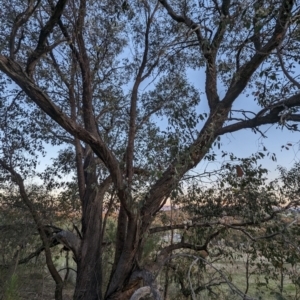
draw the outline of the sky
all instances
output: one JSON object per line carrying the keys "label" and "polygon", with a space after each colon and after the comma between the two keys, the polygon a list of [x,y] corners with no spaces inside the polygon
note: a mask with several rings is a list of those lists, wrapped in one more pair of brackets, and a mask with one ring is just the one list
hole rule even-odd
{"label": "sky", "polygon": [[[275,179],[279,173],[276,171],[278,165],[286,167],[288,169],[292,167],[295,162],[300,160],[300,132],[293,132],[275,124],[276,125],[265,125],[258,128],[268,137],[263,139],[259,133],[255,134],[251,129],[245,129],[232,133],[223,135],[221,138],[221,149],[214,149],[218,156],[215,163],[210,163],[209,169],[218,166],[222,162],[221,155],[221,150],[233,153],[238,157],[248,157],[252,154],[262,150],[264,144],[269,152],[276,154],[277,161],[272,161],[271,157],[266,157],[260,161],[262,163],[263,167],[269,169],[269,179]],[[196,71],[192,70],[188,70],[188,77],[197,89],[202,92],[199,112],[209,112],[209,110],[205,96],[205,74],[203,70]],[[252,110],[257,113],[261,109],[250,97],[248,98],[241,94],[234,104],[234,108],[238,109]],[[218,90],[220,98],[225,95],[225,88],[219,87]],[[200,170],[207,167],[208,162],[202,162],[199,166]],[[289,143],[293,145],[287,150],[281,146]]]}
{"label": "sky", "polygon": [[[286,167],[288,169],[292,167],[295,162],[300,160],[300,137],[299,132],[292,132],[277,125],[264,125],[259,128],[268,138],[263,138],[259,133],[255,134],[251,129],[245,129],[232,133],[221,136],[221,147],[219,151],[216,146],[214,152],[218,155],[215,162],[202,161],[194,171],[201,172],[205,170],[212,170],[219,167],[224,160],[221,156],[221,151],[232,152],[238,157],[243,158],[248,157],[257,152],[262,150],[264,145],[267,149],[269,153],[276,153],[277,161],[272,161],[271,157],[266,157],[260,161],[264,168],[269,170],[268,176],[270,180],[275,179],[279,173],[276,169],[278,165]],[[190,81],[199,91],[201,95],[201,101],[197,110],[198,113],[210,113],[205,95],[205,70],[203,68],[199,70],[188,70],[187,76]],[[252,110],[257,113],[261,108],[255,103],[253,99],[241,95],[234,104],[234,109],[241,109]],[[40,162],[38,169],[39,171],[43,170],[46,166],[51,164],[51,157],[56,157],[58,152],[63,147],[54,147],[50,145],[46,145],[47,156]],[[221,100],[225,94],[226,90],[219,83],[218,92]],[[157,122],[160,126],[167,127],[167,123],[158,119]],[[143,82],[141,90],[150,88],[147,82]],[[281,146],[288,144],[293,144],[287,150]],[[71,179],[72,175],[69,175],[67,179]]]}
{"label": "sky", "polygon": [[[266,157],[260,161],[264,168],[268,168],[269,172],[268,176],[270,180],[275,179],[279,173],[276,169],[278,165],[286,167],[288,169],[292,167],[295,162],[300,160],[300,136],[299,132],[292,132],[277,125],[265,125],[260,127],[261,131],[268,137],[263,139],[259,133],[256,134],[249,129],[245,129],[232,133],[221,136],[221,147],[219,151],[216,146],[214,150],[217,155],[216,161],[214,162],[202,161],[198,166],[195,171],[200,172],[207,170],[212,170],[220,167],[220,165],[224,159],[221,156],[221,150],[234,153],[238,157],[243,158],[248,157],[252,154],[262,150],[263,146],[267,147],[268,152],[275,153],[278,161],[272,161],[271,157]],[[205,80],[203,71],[197,71],[189,70],[188,77],[197,89],[201,92],[201,101],[197,111],[200,113],[209,112],[209,110],[204,92],[205,88],[204,84]],[[39,165],[38,170],[43,170],[46,166],[51,164],[51,157],[56,157],[58,152],[63,147],[55,147],[50,145],[46,145],[47,156],[43,158]],[[235,104],[235,108],[252,109],[259,111],[259,107],[254,104],[254,101],[241,95]],[[281,147],[289,143],[293,145],[287,150]],[[162,121],[158,120],[157,121],[161,125],[167,127],[167,124]],[[219,93],[221,98],[224,91],[220,90]],[[67,179],[71,179],[72,175],[69,175]],[[245,104],[245,101],[250,102]]]}
{"label": "sky", "polygon": [[[209,163],[205,160],[199,164],[197,171],[207,169],[219,168],[223,160],[221,157],[221,150],[233,153],[238,157],[243,158],[248,157],[252,154],[262,150],[264,145],[270,153],[276,153],[277,161],[272,161],[271,157],[267,156],[260,161],[264,167],[268,169],[270,179],[274,179],[279,174],[276,170],[278,165],[288,168],[292,167],[294,163],[300,159],[300,137],[299,132],[292,132],[277,125],[266,125],[259,128],[268,137],[263,139],[259,133],[255,134],[251,129],[244,129],[231,134],[226,134],[221,137],[221,149],[214,149],[218,155],[215,163]],[[209,113],[209,109],[205,95],[205,67],[197,70],[188,69],[187,76],[190,81],[199,91],[201,95],[201,101],[197,111],[199,113]],[[235,109],[241,108],[257,112],[261,109],[251,97],[248,98],[241,94],[234,104]],[[47,164],[51,164],[51,157],[56,156],[61,147],[54,147],[47,145],[46,147],[47,155],[40,164],[39,169],[43,169]],[[152,78],[142,83],[141,87],[141,91],[153,88]],[[130,51],[128,49],[119,55],[120,60],[124,58],[132,57],[134,50]],[[219,81],[218,86],[218,92],[221,100],[225,94],[226,90]],[[168,125],[166,121],[156,120],[159,125],[166,128]],[[288,144],[294,145],[287,150],[281,146]],[[125,86],[126,92],[130,91],[131,85]]]}

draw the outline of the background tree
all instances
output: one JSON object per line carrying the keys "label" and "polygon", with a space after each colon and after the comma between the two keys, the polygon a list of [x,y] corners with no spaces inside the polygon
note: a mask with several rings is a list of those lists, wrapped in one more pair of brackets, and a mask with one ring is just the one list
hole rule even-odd
{"label": "background tree", "polygon": [[[76,169],[77,191],[81,206],[81,231],[78,237],[61,232],[60,236],[73,252],[77,265],[77,278],[74,299],[128,299],[139,286],[142,278],[155,296],[160,297],[154,283],[153,270],[141,264],[142,253],[154,218],[170,196],[175,197],[185,183],[183,177],[206,157],[214,157],[210,150],[221,135],[248,128],[259,132],[259,126],[266,124],[278,124],[297,131],[297,125],[291,122],[299,121],[299,84],[291,69],[298,64],[299,18],[299,2],[290,0],[254,2],[222,1],[103,1],[31,0],[27,2],[12,1],[2,4],[1,21],[1,50],[0,61],[2,98],[10,102],[12,107],[19,106],[24,110],[32,109],[32,123],[37,129],[28,130],[28,134],[42,133],[35,137],[38,143],[47,142],[68,145],[70,150],[61,152],[55,174],[61,172],[59,161],[69,156],[65,166]],[[118,208],[114,261],[107,286],[102,291],[103,273],[103,245],[106,220],[103,216],[104,205],[113,206],[116,200]],[[1,166],[21,192],[32,163],[25,164],[6,151],[5,139],[3,140]],[[205,69],[205,92],[209,113],[197,112],[200,99],[199,92],[188,80],[187,72],[190,68]],[[241,95],[258,104],[256,111],[235,110],[234,104]],[[208,240],[198,247],[182,242],[165,250],[185,249],[207,250]],[[168,125],[162,129],[156,122],[159,117]],[[44,174],[44,179],[54,186],[50,174]],[[62,283],[57,277],[57,290]],[[165,261],[161,260],[156,263],[156,268]],[[220,86],[226,92],[221,97]],[[26,143],[30,145],[29,137],[25,135]],[[47,239],[42,238],[46,250]],[[34,148],[37,154],[42,149]],[[37,224],[39,231],[44,226]],[[257,222],[252,219],[246,222]]]}

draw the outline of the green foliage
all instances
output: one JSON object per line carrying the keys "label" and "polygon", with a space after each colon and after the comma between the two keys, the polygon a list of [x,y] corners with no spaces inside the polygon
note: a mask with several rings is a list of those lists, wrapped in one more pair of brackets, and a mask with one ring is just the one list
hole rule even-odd
{"label": "green foliage", "polygon": [[18,300],[20,299],[19,294],[19,289],[18,276],[15,274],[14,274],[6,281],[5,285],[4,290],[3,300]]}
{"label": "green foliage", "polygon": [[[298,162],[289,171],[284,168],[278,168],[281,172],[280,179],[270,182],[267,178],[267,171],[258,162],[263,156],[259,153],[249,158],[241,159],[231,156],[231,161],[223,164],[215,180],[210,187],[201,186],[197,179],[191,178],[192,183],[186,194],[177,196],[176,203],[181,206],[185,213],[186,227],[175,232],[187,243],[194,245],[202,245],[209,240],[208,246],[209,256],[207,261],[199,260],[197,267],[192,273],[191,279],[187,280],[187,273],[191,262],[184,259],[178,258],[172,264],[171,282],[176,283],[177,297],[182,293],[190,296],[189,280],[192,280],[195,291],[204,297],[204,290],[214,292],[209,295],[210,299],[235,299],[237,292],[233,293],[224,279],[226,278],[243,292],[261,299],[296,299],[299,292],[299,278],[300,274],[297,270],[300,263],[299,249],[300,245],[298,211],[294,211],[299,205],[298,180]],[[243,169],[243,176],[238,179],[235,168],[237,164]],[[189,253],[195,255],[193,251],[179,250],[172,254],[179,255]],[[225,277],[221,277],[214,267],[221,271]]]}
{"label": "green foliage", "polygon": [[[0,41],[0,207],[0,247],[4,266],[10,265],[16,254],[15,249],[20,249],[20,263],[29,261],[46,248],[48,265],[52,258],[57,267],[63,258],[54,247],[62,243],[67,250],[73,252],[78,268],[80,284],[75,288],[87,287],[84,292],[95,294],[86,297],[95,298],[100,292],[99,277],[104,290],[114,293],[130,290],[132,277],[152,263],[151,280],[159,276],[165,286],[175,287],[174,297],[199,295],[213,299],[234,299],[244,293],[264,297],[264,293],[279,298],[288,297],[294,293],[283,289],[285,283],[290,284],[297,292],[299,288],[299,227],[296,208],[299,204],[299,162],[290,171],[279,166],[280,178],[270,182],[262,162],[266,157],[276,162],[276,155],[264,148],[250,157],[240,158],[222,149],[222,161],[219,170],[204,171],[199,168],[200,162],[216,163],[218,150],[224,147],[220,136],[248,128],[265,138],[260,126],[274,124],[296,132],[299,119],[299,2],[286,0],[244,1],[191,0],[95,1],[11,1],[1,6]],[[11,277],[6,290],[10,300],[18,288],[18,279]],[[39,166],[47,152],[53,152],[52,145],[57,147],[48,166]],[[58,237],[57,232],[72,232],[72,245]],[[170,202],[173,211],[156,218],[164,204]],[[83,299],[82,290],[76,290],[75,299]],[[196,77],[195,84],[190,75],[192,68]],[[162,274],[154,274],[154,270],[163,270]],[[285,144],[282,148],[288,150],[291,145]],[[239,104],[242,97],[250,99]]]}

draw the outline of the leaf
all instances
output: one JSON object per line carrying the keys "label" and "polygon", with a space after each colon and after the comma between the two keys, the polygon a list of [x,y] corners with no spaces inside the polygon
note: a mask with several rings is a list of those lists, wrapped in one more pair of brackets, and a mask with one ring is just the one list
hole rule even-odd
{"label": "leaf", "polygon": [[238,164],[236,167],[237,177],[241,177],[245,174],[244,173],[242,169]]}

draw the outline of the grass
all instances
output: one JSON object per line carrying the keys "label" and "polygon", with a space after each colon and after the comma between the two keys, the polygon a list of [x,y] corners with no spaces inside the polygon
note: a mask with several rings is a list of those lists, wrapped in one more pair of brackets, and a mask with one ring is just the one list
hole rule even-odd
{"label": "grass", "polygon": [[[282,295],[280,292],[280,279],[274,280],[270,276],[266,282],[266,273],[262,273],[258,270],[253,267],[249,271],[250,275],[248,281],[249,279],[249,288],[246,294],[254,299],[273,300],[279,299],[290,300],[294,299],[295,300],[299,299],[297,295],[297,287],[285,273],[282,289]],[[246,292],[246,270],[244,261],[240,260],[235,262],[234,265],[230,264],[226,262],[219,262],[215,265],[218,269],[223,270],[223,273],[227,274],[231,282],[243,292]],[[222,285],[222,290],[223,290],[230,294],[230,288],[226,285]],[[285,266],[288,270],[291,266],[287,264]],[[272,269],[271,264],[270,267]]]}
{"label": "grass", "polygon": [[11,275],[4,284],[4,291],[3,300],[17,300],[21,299],[19,297],[18,280],[18,276],[15,274]]}
{"label": "grass", "polygon": [[[0,270],[0,300],[36,300],[53,300],[54,298],[55,284],[43,262],[42,255],[37,262],[31,262],[24,265],[19,265],[16,270],[14,274],[9,278],[7,269]],[[69,300],[73,299],[74,284],[67,283],[64,288],[63,295],[63,300]]]}
{"label": "grass", "polygon": [[[20,265],[13,276],[9,280],[3,281],[5,277],[4,272],[0,273],[0,282],[2,278],[0,294],[0,299],[7,300],[22,300],[29,299],[50,300],[54,299],[54,283],[51,277],[40,261],[38,264],[30,263],[26,265]],[[247,294],[255,299],[268,300],[293,300],[300,299],[297,295],[296,287],[287,276],[284,279],[283,292],[280,296],[278,284],[280,280],[269,279],[266,285],[265,274],[261,274],[252,267],[249,283],[249,289]],[[225,261],[220,261],[214,265],[230,278],[231,282],[243,292],[246,290],[246,280],[245,265],[242,256],[239,261],[237,259],[233,265]],[[197,295],[197,299],[208,299],[229,300],[242,299],[232,293],[228,285],[224,284],[217,288],[219,295],[216,299],[209,295],[208,291],[202,291],[200,295]],[[169,300],[188,299],[179,295],[179,285],[173,282],[169,288]],[[74,285],[68,282],[64,289],[64,300],[71,300],[73,295]],[[208,273],[199,282],[207,282],[212,272],[211,268],[207,268]],[[192,276],[197,276],[196,271]],[[289,269],[289,264],[285,266]]]}

